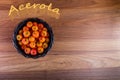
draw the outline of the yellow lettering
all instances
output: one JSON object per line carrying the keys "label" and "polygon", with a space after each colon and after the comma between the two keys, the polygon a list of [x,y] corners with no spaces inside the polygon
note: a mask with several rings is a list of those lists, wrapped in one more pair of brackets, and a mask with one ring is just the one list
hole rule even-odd
{"label": "yellow lettering", "polygon": [[26,6],[26,8],[31,8],[32,7],[30,3],[27,3]]}
{"label": "yellow lettering", "polygon": [[51,10],[52,3],[50,3],[48,7],[47,5],[48,9],[48,10],[52,11]]}
{"label": "yellow lettering", "polygon": [[[13,16],[11,14],[13,14],[15,12],[17,13],[17,16],[18,16],[18,14],[23,14],[23,15],[27,15],[23,13],[27,13],[27,12],[30,13],[29,11],[31,11],[32,10],[33,12],[36,12],[35,14],[38,13],[38,10],[40,10],[41,9],[41,12],[46,13],[49,15],[54,17],[55,16],[56,18],[59,18],[60,15],[60,12],[59,11],[61,10],[59,8],[54,8],[54,9],[52,9],[52,3],[49,4],[49,5],[46,5],[46,4],[37,4],[35,3],[32,6],[31,3],[26,3],[26,5],[23,4],[19,5],[18,9],[14,5],[11,5],[10,10],[9,10],[9,14],[8,14],[9,16]],[[18,11],[21,11],[18,13]],[[28,9],[28,11],[26,11]],[[46,12],[46,10],[48,11]],[[45,9],[45,10],[42,9]],[[38,8],[40,8],[38,9]],[[31,9],[29,10],[29,9]],[[32,15],[34,15],[32,14]],[[23,11],[22,11],[23,10]],[[25,11],[25,12],[24,11]],[[44,12],[43,11],[44,11]],[[20,16],[21,16],[21,15]]]}
{"label": "yellow lettering", "polygon": [[23,4],[22,3],[19,7],[19,10],[21,10],[25,9]]}
{"label": "yellow lettering", "polygon": [[59,11],[59,9],[57,8],[53,9],[52,11],[58,14],[60,14]]}
{"label": "yellow lettering", "polygon": [[18,10],[19,9],[15,8],[12,4],[9,12],[9,14],[10,16],[13,11],[17,11],[18,13]]}
{"label": "yellow lettering", "polygon": [[35,4],[34,2],[33,7],[34,8],[35,8],[39,6],[41,4]]}
{"label": "yellow lettering", "polygon": [[39,8],[42,9],[43,9],[47,6],[45,4],[41,4]]}

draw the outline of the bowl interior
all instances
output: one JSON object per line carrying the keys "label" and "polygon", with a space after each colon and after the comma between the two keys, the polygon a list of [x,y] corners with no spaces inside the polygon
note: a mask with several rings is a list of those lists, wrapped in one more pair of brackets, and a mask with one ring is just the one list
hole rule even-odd
{"label": "bowl interior", "polygon": [[[53,42],[53,33],[51,27],[44,21],[40,19],[36,18],[29,18],[19,23],[15,30],[14,29],[13,42],[15,47],[19,53],[26,57],[35,58],[41,57],[45,56],[52,46]],[[27,54],[23,51],[18,43],[17,39],[16,38],[17,35],[20,29],[21,29],[25,26],[28,21],[37,22],[38,23],[42,23],[48,30],[49,36],[49,40],[50,40],[48,44],[48,47],[44,50],[43,54],[38,54],[34,56],[29,54],[30,55]]]}

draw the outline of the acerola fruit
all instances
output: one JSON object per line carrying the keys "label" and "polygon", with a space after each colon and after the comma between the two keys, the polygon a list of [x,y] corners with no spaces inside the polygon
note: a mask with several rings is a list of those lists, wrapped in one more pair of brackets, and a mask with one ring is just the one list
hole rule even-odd
{"label": "acerola fruit", "polygon": [[45,38],[45,42],[48,43],[49,42],[49,38]]}
{"label": "acerola fruit", "polygon": [[37,47],[41,47],[42,45],[42,43],[41,42],[37,42]]}
{"label": "acerola fruit", "polygon": [[17,35],[17,37],[16,37],[19,42],[22,38],[22,35]]}
{"label": "acerola fruit", "polygon": [[38,53],[40,54],[44,52],[44,49],[41,47],[38,48]]}
{"label": "acerola fruit", "polygon": [[19,31],[17,36],[16,37],[16,38],[18,42],[18,43],[23,51],[27,54],[33,55],[34,56],[38,54],[38,53],[41,54],[45,51],[44,50],[48,47],[48,44],[50,40],[49,39],[49,35],[47,27],[46,27],[41,23],[34,22],[30,21],[28,21],[25,26],[22,26],[24,27],[20,30]]}
{"label": "acerola fruit", "polygon": [[38,29],[38,27],[37,26],[33,26],[32,29],[33,31],[37,31]]}
{"label": "acerola fruit", "polygon": [[47,43],[43,43],[42,47],[45,49],[49,46],[48,45]]}
{"label": "acerola fruit", "polygon": [[32,36],[30,36],[29,39],[30,42],[34,42],[35,40],[36,39]]}
{"label": "acerola fruit", "polygon": [[38,25],[39,29],[43,29],[44,25],[40,23]]}
{"label": "acerola fruit", "polygon": [[26,54],[30,54],[30,50],[31,52],[30,48],[25,48],[24,50]]}
{"label": "acerola fruit", "polygon": [[33,22],[33,25],[36,26],[38,25],[37,22]]}
{"label": "acerola fruit", "polygon": [[23,31],[28,31],[30,29],[28,27],[24,26],[23,29]]}
{"label": "acerola fruit", "polygon": [[34,42],[32,42],[28,45],[32,48],[35,48],[36,47],[36,43]]}
{"label": "acerola fruit", "polygon": [[47,31],[47,36],[45,37],[49,37],[49,33]]}
{"label": "acerola fruit", "polygon": [[20,41],[17,43],[20,45],[22,45],[22,42]]}
{"label": "acerola fruit", "polygon": [[44,41],[45,43],[45,37],[41,37],[40,36],[39,41],[43,43]]}
{"label": "acerola fruit", "polygon": [[46,37],[47,36],[47,32],[46,31],[42,31],[41,33],[41,37],[42,36]]}
{"label": "acerola fruit", "polygon": [[23,32],[23,30],[21,30],[20,29],[19,34],[22,34]]}
{"label": "acerola fruit", "polygon": [[47,27],[46,29],[44,26],[43,31],[46,31],[47,33]]}
{"label": "acerola fruit", "polygon": [[24,37],[29,37],[31,35],[30,31],[24,31],[23,33]]}
{"label": "acerola fruit", "polygon": [[23,38],[22,41],[23,44],[26,45],[30,42],[29,41],[28,38]]}
{"label": "acerola fruit", "polygon": [[30,21],[28,22],[27,23],[27,27],[31,28],[33,25],[34,24]]}
{"label": "acerola fruit", "polygon": [[22,49],[24,50],[26,47],[25,45],[22,45],[21,48]]}
{"label": "acerola fruit", "polygon": [[36,49],[32,49],[30,53],[32,54],[30,55],[37,55],[37,53]]}
{"label": "acerola fruit", "polygon": [[32,34],[33,37],[38,38],[39,36],[39,32],[38,31],[34,31]]}

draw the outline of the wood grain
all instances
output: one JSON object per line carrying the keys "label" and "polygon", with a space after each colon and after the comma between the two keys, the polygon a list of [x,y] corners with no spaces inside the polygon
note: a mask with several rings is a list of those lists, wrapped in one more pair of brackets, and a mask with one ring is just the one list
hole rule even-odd
{"label": "wood grain", "polygon": [[[19,0],[21,1],[15,0],[1,0],[0,3],[0,80],[28,80],[26,79],[33,80],[86,80],[120,80],[120,0],[33,0]],[[57,7],[60,8],[60,13],[61,15],[59,19],[55,19],[48,16],[35,16],[41,18],[48,22],[52,27],[54,34],[54,43],[52,48],[45,57],[37,59],[31,59],[25,58],[17,52],[13,45],[12,40],[13,32],[18,23],[26,18],[25,16],[20,18],[15,17],[14,21],[11,21],[11,20],[8,15],[9,9],[10,9],[10,5],[14,4],[17,8],[20,4],[26,4],[27,2],[34,3],[43,3],[48,5],[49,3],[53,3],[53,8]]]}

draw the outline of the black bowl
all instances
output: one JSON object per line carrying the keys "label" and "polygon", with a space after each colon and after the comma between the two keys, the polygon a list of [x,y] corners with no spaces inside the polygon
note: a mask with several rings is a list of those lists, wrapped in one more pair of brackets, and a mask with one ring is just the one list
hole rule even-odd
{"label": "black bowl", "polygon": [[[36,18],[29,18],[25,20],[21,22],[20,22],[14,31],[13,38],[13,42],[15,47],[20,54],[21,54],[25,57],[30,58],[37,58],[45,56],[52,46],[53,42],[53,33],[51,27],[44,21],[40,19]],[[48,30],[49,36],[50,42],[49,40],[48,47],[44,50],[43,54],[38,54],[34,56],[29,54],[30,55],[24,53],[26,52],[23,51],[18,43],[18,42],[16,38],[17,33],[18,35],[19,30],[23,28],[26,24],[28,21],[37,22],[38,23],[42,23]]]}

